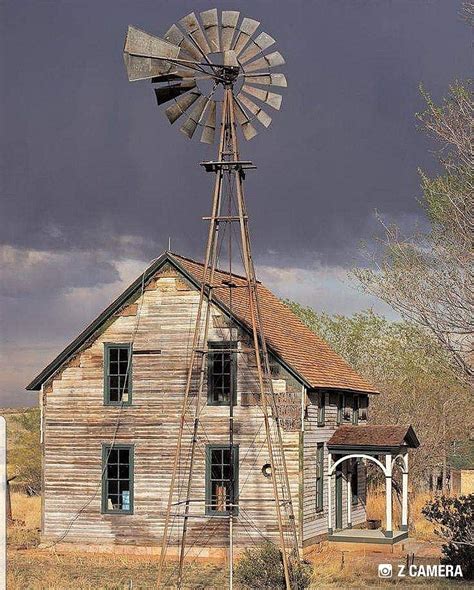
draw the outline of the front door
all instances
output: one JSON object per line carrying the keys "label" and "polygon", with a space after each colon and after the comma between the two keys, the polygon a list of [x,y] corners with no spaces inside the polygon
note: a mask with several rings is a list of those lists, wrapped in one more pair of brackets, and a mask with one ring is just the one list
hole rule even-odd
{"label": "front door", "polygon": [[342,529],[343,523],[342,514],[343,500],[342,496],[343,484],[343,478],[342,463],[337,466],[335,474],[335,529],[338,530]]}

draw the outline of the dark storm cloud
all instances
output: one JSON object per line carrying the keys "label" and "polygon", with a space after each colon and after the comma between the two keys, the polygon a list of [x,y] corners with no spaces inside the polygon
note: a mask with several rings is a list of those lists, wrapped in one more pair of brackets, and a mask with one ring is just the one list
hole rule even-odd
{"label": "dark storm cloud", "polygon": [[[188,11],[210,8],[213,2],[116,1],[36,2],[24,1],[3,3],[4,83],[2,87],[4,191],[3,210],[10,222],[3,230],[3,242],[38,249],[107,248],[114,252],[110,239],[121,234],[144,236],[147,244],[142,253],[148,257],[158,254],[171,234],[177,247],[193,254],[202,252],[203,227],[199,220],[209,207],[210,180],[196,164],[214,151],[184,139],[157,109],[148,83],[127,83],[120,51],[128,22],[159,34]],[[242,148],[260,167],[249,179],[247,189],[257,256],[268,258],[271,251],[298,261],[316,253],[328,262],[347,263],[347,254],[365,234],[374,208],[393,215],[418,213],[416,167],[433,165],[425,140],[415,128],[414,112],[422,106],[417,87],[421,80],[438,96],[454,78],[466,76],[469,70],[469,31],[457,14],[457,2],[418,0],[383,1],[323,0],[311,2],[219,2],[219,8],[239,8],[242,13],[257,18],[276,39],[286,58],[289,83],[281,113],[275,113],[274,125]]]}
{"label": "dark storm cloud", "polygon": [[22,387],[154,257],[166,247],[170,235],[174,250],[200,258],[206,229],[200,217],[208,213],[212,178],[204,173],[197,162],[213,157],[215,148],[187,141],[156,107],[149,83],[127,83],[122,60],[123,39],[129,22],[158,35],[188,12],[212,8],[235,9],[262,22],[262,28],[275,37],[287,63],[284,70],[289,80],[281,112],[272,112],[273,125],[241,148],[244,156],[258,164],[258,171],[249,174],[246,188],[255,258],[266,280],[281,296],[291,296],[321,309],[348,313],[374,303],[340,287],[347,268],[360,261],[359,241],[370,238],[378,229],[374,209],[407,227],[423,222],[416,198],[419,194],[417,167],[435,169],[431,143],[416,129],[415,112],[423,107],[417,87],[422,81],[438,100],[451,82],[470,73],[470,31],[458,16],[460,2],[441,0],[352,0],[199,2],[152,0],[51,1],[7,0],[1,4],[1,208],[4,263],[1,310],[3,354],[1,361],[0,403],[27,403]]}

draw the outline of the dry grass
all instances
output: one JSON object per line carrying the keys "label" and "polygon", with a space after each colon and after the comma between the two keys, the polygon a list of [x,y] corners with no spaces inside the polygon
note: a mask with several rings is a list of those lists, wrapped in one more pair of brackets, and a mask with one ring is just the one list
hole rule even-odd
{"label": "dry grass", "polygon": [[[68,553],[60,554],[36,549],[39,538],[40,510],[40,498],[14,493],[12,497],[12,507],[15,524],[9,527],[8,590],[64,590],[72,588],[76,590],[149,589],[155,588],[158,568],[157,558],[127,555],[85,554]],[[311,588],[362,588],[366,586],[379,587],[396,586],[400,587],[413,586],[420,588],[451,588],[454,582],[433,583],[414,579],[402,584],[395,581],[381,580],[377,577],[377,562],[387,560],[381,556],[372,558],[344,555],[332,548],[326,547],[312,558],[314,565],[314,582]],[[185,588],[223,590],[228,587],[226,568],[200,564],[188,567]],[[416,536],[420,531],[425,532],[422,522],[421,509],[428,497],[421,495],[412,501]],[[369,497],[368,508],[371,518],[380,518],[384,511],[384,498],[382,494],[375,494]],[[176,581],[172,565],[168,571],[171,580]],[[170,582],[166,587],[172,587]]]}
{"label": "dry grass", "polygon": [[[421,511],[423,507],[433,496],[428,493],[420,493],[409,496],[409,517],[410,535],[424,541],[430,541],[439,540],[435,534],[434,527],[423,515]],[[382,526],[385,526],[385,491],[377,489],[369,492],[366,506],[368,519],[378,519],[382,520]],[[401,521],[401,509],[400,504],[394,494],[393,509],[393,520],[394,528],[399,528]]]}
{"label": "dry grass", "polygon": [[41,497],[37,496],[29,496],[19,493],[12,493],[11,497],[13,524],[9,525],[8,530],[8,546],[14,548],[31,548],[37,546],[39,542]]}

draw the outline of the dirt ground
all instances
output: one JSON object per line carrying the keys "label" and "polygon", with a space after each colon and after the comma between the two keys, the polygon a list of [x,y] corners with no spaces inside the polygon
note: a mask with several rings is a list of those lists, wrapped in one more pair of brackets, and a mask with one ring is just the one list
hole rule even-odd
{"label": "dirt ground", "polygon": [[[40,498],[13,493],[12,501],[14,524],[8,529],[8,590],[98,590],[155,589],[159,564],[157,557],[126,555],[63,553],[38,549],[39,537],[39,516]],[[365,555],[339,551],[333,546],[327,545],[311,556],[314,570],[312,588],[336,588],[343,589],[371,587],[384,588],[395,586],[399,588],[465,588],[472,587],[462,582],[448,581],[437,582],[421,578],[407,579],[382,579],[378,577],[378,563],[392,563],[396,572],[398,563],[405,563],[406,555],[369,554]],[[185,588],[200,590],[209,589],[223,590],[228,587],[228,571],[222,566],[198,564],[189,564],[185,571]],[[435,563],[439,556],[439,543],[422,538],[412,540],[406,547],[406,552],[415,554],[415,563]],[[173,588],[176,577],[175,565],[170,565],[165,576],[166,588]]]}

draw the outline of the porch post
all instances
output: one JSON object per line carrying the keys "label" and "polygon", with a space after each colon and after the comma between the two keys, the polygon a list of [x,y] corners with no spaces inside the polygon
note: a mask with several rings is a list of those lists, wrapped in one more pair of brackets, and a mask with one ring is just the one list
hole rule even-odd
{"label": "porch post", "polygon": [[387,453],[385,457],[385,471],[386,493],[386,527],[385,536],[389,538],[393,537],[392,512],[392,457],[391,453]]}
{"label": "porch post", "polygon": [[346,469],[347,477],[347,483],[346,481],[347,489],[347,528],[352,528],[352,512],[351,514],[352,506],[352,496],[351,477],[352,471],[348,465]]}
{"label": "porch post", "polygon": [[328,496],[328,534],[331,535],[333,534],[332,511],[332,475],[331,471],[332,463],[332,455],[330,451],[328,453],[327,465],[328,481],[327,498]]}
{"label": "porch post", "polygon": [[404,467],[403,465],[402,480],[402,505],[401,528],[402,531],[408,531],[408,452],[403,456]]}

